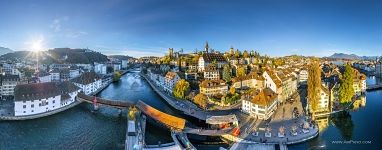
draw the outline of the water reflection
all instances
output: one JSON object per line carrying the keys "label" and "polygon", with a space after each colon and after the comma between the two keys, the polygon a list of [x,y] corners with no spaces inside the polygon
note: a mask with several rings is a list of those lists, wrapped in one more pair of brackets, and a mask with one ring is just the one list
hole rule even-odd
{"label": "water reflection", "polygon": [[365,107],[366,105],[366,96],[364,95],[360,96],[355,100],[355,102],[353,104],[353,109],[351,110],[355,111],[359,110],[361,107]]}
{"label": "water reflection", "polygon": [[343,139],[347,140],[351,140],[352,138],[354,128],[354,124],[352,120],[351,115],[348,111],[343,111],[332,115],[331,118],[331,120],[334,125],[338,130],[339,128],[340,134],[341,134]]}
{"label": "water reflection", "polygon": [[316,122],[318,125],[320,134],[321,133],[323,132],[328,128],[329,124],[329,116],[321,116],[323,117],[316,118]]}

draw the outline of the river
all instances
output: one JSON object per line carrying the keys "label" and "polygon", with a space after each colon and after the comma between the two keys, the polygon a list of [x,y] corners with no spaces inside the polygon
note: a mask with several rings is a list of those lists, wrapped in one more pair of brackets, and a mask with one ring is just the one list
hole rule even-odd
{"label": "river", "polygon": [[[382,148],[382,135],[381,137],[382,130],[381,126],[382,122],[382,118],[379,116],[382,112],[382,90],[373,91],[367,92],[365,96],[360,98],[358,102],[355,103],[354,108],[346,113],[337,114],[327,117],[319,118],[320,136],[310,141],[304,143],[293,145],[288,146],[289,149],[305,150],[308,149],[314,150],[317,149],[333,149],[337,150],[350,149],[363,149],[367,150],[380,149]],[[381,81],[373,77],[367,77],[367,84],[381,83]]]}
{"label": "river", "polygon": [[[126,126],[126,109],[120,115],[118,110],[113,108],[101,107],[98,111],[94,112],[91,104],[84,103],[71,109],[58,114],[38,119],[23,121],[0,121],[0,149],[106,149],[123,149],[124,145]],[[365,98],[366,106],[358,108],[341,117],[322,118],[324,127],[321,132],[319,137],[305,143],[288,146],[289,149],[316,149],[324,145],[324,149],[373,149],[377,146],[381,147],[381,129],[378,125],[382,123],[380,116],[382,105],[381,103],[382,91],[368,92]],[[98,96],[111,99],[136,101],[141,100],[150,105],[164,112],[185,118],[181,113],[173,109],[155,93],[139,74],[135,71],[122,76],[121,81],[113,83],[100,93],[99,92]],[[169,131],[149,122],[146,132],[146,142],[150,144],[164,143],[172,141]],[[371,144],[335,144],[331,141],[349,140],[348,139],[359,141],[371,141]],[[219,145],[195,145],[199,149],[218,149]],[[376,79],[368,78],[368,83],[374,83]],[[327,125],[324,121],[327,120]]]}

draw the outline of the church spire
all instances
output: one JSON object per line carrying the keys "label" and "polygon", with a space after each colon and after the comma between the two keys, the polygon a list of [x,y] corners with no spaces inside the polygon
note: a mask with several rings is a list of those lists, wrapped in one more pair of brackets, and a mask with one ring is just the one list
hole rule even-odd
{"label": "church spire", "polygon": [[206,40],[205,48],[205,52],[208,53],[209,46],[207,41]]}

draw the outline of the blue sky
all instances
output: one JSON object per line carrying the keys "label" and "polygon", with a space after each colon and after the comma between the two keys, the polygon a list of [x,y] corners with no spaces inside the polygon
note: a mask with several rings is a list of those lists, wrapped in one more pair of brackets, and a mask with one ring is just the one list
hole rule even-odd
{"label": "blue sky", "polygon": [[306,1],[268,0],[254,0],[250,1],[238,0],[227,1],[223,0],[73,0],[58,1],[45,0],[0,0],[0,46],[6,47],[16,50],[28,50],[36,41],[41,43],[44,48],[64,47],[77,48],[89,48],[108,54],[119,54],[136,56],[155,55],[163,55],[169,47],[178,50],[182,48],[187,52],[203,49],[205,41],[209,42],[211,48],[221,51],[226,51],[232,46],[241,50],[256,50],[263,54],[274,56],[281,56],[293,54],[323,56],[327,56],[337,52],[352,53],[360,55],[382,55],[382,3],[377,1],[329,0]]}

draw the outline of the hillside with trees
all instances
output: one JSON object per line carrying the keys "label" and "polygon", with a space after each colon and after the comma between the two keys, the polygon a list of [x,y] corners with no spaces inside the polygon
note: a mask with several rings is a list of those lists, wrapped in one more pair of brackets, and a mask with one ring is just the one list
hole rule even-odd
{"label": "hillside with trees", "polygon": [[[107,56],[97,52],[87,49],[80,49],[60,48],[57,48],[46,51],[43,51],[38,54],[39,59],[41,63],[45,64],[60,63],[76,63],[87,64],[95,62],[104,62],[108,61],[108,60]],[[17,60],[36,61],[37,55],[37,53],[29,51],[16,51],[14,52],[5,54],[1,56],[0,55],[0,60]]]}

